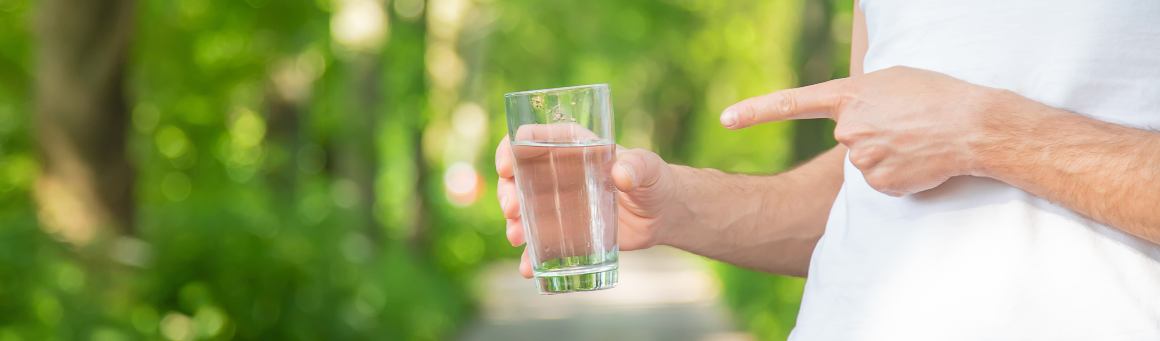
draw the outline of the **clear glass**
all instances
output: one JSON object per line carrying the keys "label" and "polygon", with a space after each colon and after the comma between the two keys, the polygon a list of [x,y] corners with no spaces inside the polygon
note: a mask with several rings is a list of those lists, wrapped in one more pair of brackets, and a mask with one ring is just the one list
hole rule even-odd
{"label": "clear glass", "polygon": [[529,256],[540,293],[549,294],[606,289],[615,286],[618,274],[617,211],[615,190],[611,177],[611,170],[616,159],[609,88],[606,83],[562,88],[514,92],[505,95],[509,134],[515,161],[515,174]]}

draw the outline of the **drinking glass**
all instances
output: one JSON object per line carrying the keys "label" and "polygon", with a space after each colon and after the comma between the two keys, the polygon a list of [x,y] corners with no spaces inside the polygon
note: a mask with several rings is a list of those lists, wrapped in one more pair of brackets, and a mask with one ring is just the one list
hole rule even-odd
{"label": "drinking glass", "polygon": [[505,95],[508,129],[514,156],[515,174],[525,235],[536,284],[541,294],[549,294],[606,289],[615,286],[618,275],[617,210],[615,190],[611,177],[611,169],[615,161],[616,147],[613,138],[613,121],[608,84],[596,84],[560,88],[514,92]]}

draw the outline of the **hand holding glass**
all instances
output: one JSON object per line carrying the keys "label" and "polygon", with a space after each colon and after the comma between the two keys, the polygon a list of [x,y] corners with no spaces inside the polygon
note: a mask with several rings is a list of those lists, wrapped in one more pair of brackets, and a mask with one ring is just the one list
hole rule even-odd
{"label": "hand holding glass", "polygon": [[529,256],[540,293],[548,294],[606,289],[615,286],[618,274],[617,221],[616,196],[611,174],[616,152],[612,128],[612,114],[608,85],[598,84],[553,89],[525,91],[505,94],[509,133],[515,164],[515,175]]}

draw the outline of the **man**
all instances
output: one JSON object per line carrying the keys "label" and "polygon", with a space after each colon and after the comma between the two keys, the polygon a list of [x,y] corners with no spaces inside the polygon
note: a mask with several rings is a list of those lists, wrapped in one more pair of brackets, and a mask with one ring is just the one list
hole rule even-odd
{"label": "man", "polygon": [[[1149,129],[1160,126],[1160,12],[1160,0],[954,1],[866,0],[855,6],[850,78],[749,98],[726,109],[720,119],[725,128],[737,129],[772,121],[824,117],[837,121],[834,134],[840,145],[791,171],[772,176],[745,176],[667,164],[650,151],[620,151],[613,175],[619,193],[620,246],[626,251],[664,244],[742,266],[780,274],[809,276],[793,340],[1160,340],[1160,214],[1160,133]],[[500,194],[510,242],[522,245],[524,238],[512,176],[511,154],[506,138],[497,149]],[[530,275],[526,257],[520,272]]]}

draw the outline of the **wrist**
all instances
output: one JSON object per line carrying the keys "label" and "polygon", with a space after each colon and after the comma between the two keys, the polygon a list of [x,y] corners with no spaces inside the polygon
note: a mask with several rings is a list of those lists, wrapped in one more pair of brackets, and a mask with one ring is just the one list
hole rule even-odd
{"label": "wrist", "polygon": [[662,210],[660,222],[654,231],[653,239],[656,245],[678,246],[681,235],[685,235],[684,228],[695,217],[690,208],[690,202],[687,198],[691,187],[698,177],[694,174],[699,170],[694,168],[680,165],[666,164],[667,174],[671,175],[670,187]]}
{"label": "wrist", "polygon": [[1035,134],[1034,130],[1043,125],[1047,115],[1037,103],[1008,90],[987,88],[984,94],[982,111],[978,115],[977,130],[971,143],[971,160],[968,175],[1000,179],[1002,174],[1020,154],[1024,153],[1029,141],[1026,138]]}
{"label": "wrist", "polygon": [[752,224],[761,213],[767,202],[766,195],[777,192],[768,190],[761,184],[765,181],[755,181],[758,177],[728,174],[718,170],[697,168],[678,165],[669,165],[673,180],[673,187],[655,235],[657,244],[670,246],[700,254],[716,252],[706,249],[708,245],[721,238],[720,234],[739,227],[743,230],[753,230],[748,224]]}

